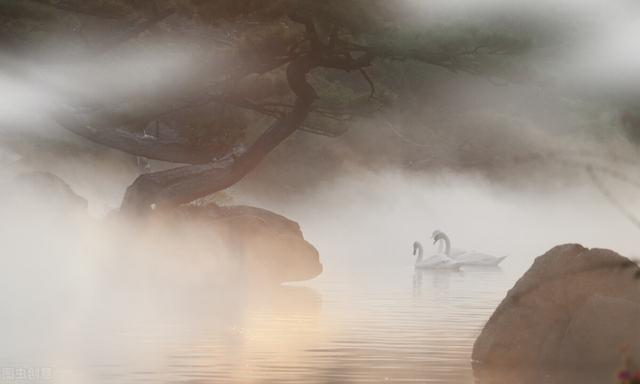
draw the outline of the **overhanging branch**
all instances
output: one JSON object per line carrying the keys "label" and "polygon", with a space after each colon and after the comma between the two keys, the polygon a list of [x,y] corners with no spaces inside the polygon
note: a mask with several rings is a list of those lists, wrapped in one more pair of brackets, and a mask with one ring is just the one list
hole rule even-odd
{"label": "overhanging branch", "polygon": [[236,183],[257,166],[266,155],[300,127],[308,115],[317,96],[312,86],[307,82],[306,74],[318,64],[318,57],[314,54],[301,56],[287,66],[287,79],[290,87],[297,97],[293,109],[282,118],[274,122],[251,146],[246,152],[237,157],[232,156],[207,164],[180,167],[164,171],[140,175],[127,190],[121,207],[122,211],[143,213],[154,207],[170,207],[189,202],[226,188]]}
{"label": "overhanging branch", "polygon": [[196,164],[208,163],[215,159],[226,155],[227,151],[215,145],[190,145],[169,141],[164,141],[157,138],[139,136],[129,131],[125,125],[106,126],[104,123],[98,126],[94,125],[87,118],[70,111],[57,110],[52,114],[52,118],[62,127],[93,142],[134,155],[152,159],[179,163]]}
{"label": "overhanging branch", "polygon": [[151,208],[154,203],[156,207],[168,207],[190,202],[196,199],[226,188],[234,184],[255,168],[266,155],[299,127],[309,113],[311,106],[311,102],[298,100],[295,109],[282,119],[275,122],[262,134],[246,152],[238,157],[231,156],[227,158],[207,164],[185,166],[163,171],[141,175],[136,180],[127,190],[121,208],[126,211],[143,212]]}

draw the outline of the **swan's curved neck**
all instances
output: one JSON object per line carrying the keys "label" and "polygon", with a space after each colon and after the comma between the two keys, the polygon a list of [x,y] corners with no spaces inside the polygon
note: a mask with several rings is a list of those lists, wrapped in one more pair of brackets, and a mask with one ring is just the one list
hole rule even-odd
{"label": "swan's curved neck", "polygon": [[451,248],[451,243],[449,238],[446,234],[441,232],[438,237],[438,241],[440,241],[444,242],[444,253],[448,256],[450,256]]}
{"label": "swan's curved neck", "polygon": [[415,242],[414,247],[416,248],[417,254],[416,263],[420,262],[423,258],[423,254],[424,250],[422,244],[418,242]]}

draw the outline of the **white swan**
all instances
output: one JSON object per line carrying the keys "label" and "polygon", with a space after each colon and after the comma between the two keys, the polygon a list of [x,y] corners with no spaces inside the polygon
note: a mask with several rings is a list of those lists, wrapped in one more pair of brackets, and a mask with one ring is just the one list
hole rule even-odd
{"label": "white swan", "polygon": [[[434,245],[440,241],[440,252],[443,253],[452,259],[465,265],[480,266],[496,266],[506,258],[506,256],[498,257],[473,251],[466,251],[459,249],[451,249],[451,242],[448,236],[443,232],[439,230],[435,230],[432,235]],[[444,250],[441,248],[444,242]]]}
{"label": "white swan", "polygon": [[449,257],[443,253],[439,253],[428,258],[424,259],[423,258],[424,249],[421,243],[416,240],[413,244],[413,255],[417,255],[415,263],[415,268],[426,269],[458,269],[463,263],[454,260]]}
{"label": "white swan", "polygon": [[438,244],[438,252],[443,253],[447,255],[452,258],[456,258],[456,257],[461,255],[467,253],[467,251],[462,249],[456,248],[451,247],[451,242],[447,235],[443,232],[439,230],[435,230],[432,234],[431,239],[433,240],[433,244]]}

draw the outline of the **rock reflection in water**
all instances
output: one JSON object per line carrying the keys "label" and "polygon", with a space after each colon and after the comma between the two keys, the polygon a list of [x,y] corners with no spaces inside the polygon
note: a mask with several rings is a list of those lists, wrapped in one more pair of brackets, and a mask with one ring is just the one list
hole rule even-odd
{"label": "rock reflection in water", "polygon": [[322,301],[317,292],[310,288],[286,286],[260,286],[248,287],[228,286],[222,290],[197,297],[184,297],[180,300],[152,297],[149,306],[135,313],[124,312],[100,319],[94,318],[78,327],[78,331],[67,334],[72,347],[55,352],[55,362],[49,361],[47,366],[54,366],[56,378],[64,383],[89,382],[94,383],[139,382],[234,382],[243,383],[277,378],[286,373],[295,374],[303,352],[322,342],[327,334],[319,319]]}
{"label": "rock reflection in water", "polygon": [[479,367],[474,364],[473,369],[477,384],[565,384],[569,383],[590,384],[615,383],[615,372],[603,370],[583,369],[553,370],[511,369],[507,368],[497,369],[491,369]]}

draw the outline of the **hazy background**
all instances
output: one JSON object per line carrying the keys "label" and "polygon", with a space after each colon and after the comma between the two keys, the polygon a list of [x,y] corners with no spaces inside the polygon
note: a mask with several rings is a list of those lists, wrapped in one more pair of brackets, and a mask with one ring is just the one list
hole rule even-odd
{"label": "hazy background", "polygon": [[[354,307],[365,317],[375,314],[380,303],[366,300],[350,309],[347,304],[362,291],[384,294],[385,289],[412,298],[412,242],[417,239],[428,245],[431,232],[437,228],[449,233],[455,246],[507,257],[503,272],[465,279],[460,275],[427,280],[427,293],[460,292],[469,301],[421,302],[426,308],[422,315],[459,303],[468,309],[484,279],[492,279],[479,313],[465,335],[460,357],[469,351],[469,341],[500,298],[537,255],[562,242],[609,248],[632,258],[640,257],[639,228],[621,214],[591,181],[584,167],[593,163],[610,171],[597,174],[626,212],[640,217],[639,188],[613,175],[640,182],[638,145],[621,115],[638,101],[640,52],[640,5],[632,1],[457,1],[416,1],[410,4],[416,23],[434,21],[498,23],[534,37],[533,49],[517,60],[527,66],[524,82],[508,82],[437,70],[401,92],[405,100],[370,117],[356,120],[345,135],[333,139],[297,131],[253,172],[217,201],[259,206],[282,214],[299,223],[307,239],[319,249],[324,275],[302,287],[277,287],[258,294],[256,287],[232,285],[226,271],[234,266],[223,247],[208,249],[216,234],[201,234],[197,225],[171,235],[158,228],[134,227],[109,219],[108,212],[118,208],[125,190],[140,172],[135,158],[88,142],[56,126],[47,115],[58,106],[83,97],[114,101],[125,94],[128,101],[177,91],[206,65],[211,81],[226,64],[212,50],[207,58],[183,40],[169,46],[125,47],[119,58],[80,60],[65,53],[64,46],[45,46],[38,54],[51,59],[39,67],[0,51],[0,241],[2,249],[0,260],[0,332],[5,346],[0,351],[0,365],[25,364],[68,367],[69,383],[95,379],[95,371],[73,369],[99,361],[115,365],[111,373],[125,365],[127,372],[165,370],[174,375],[166,360],[180,346],[202,342],[202,335],[216,334],[215,345],[229,345],[229,365],[219,369],[235,372],[237,380],[249,380],[253,374],[238,365],[254,353],[268,355],[288,366],[305,359],[299,352],[332,339],[343,324],[351,333]],[[13,177],[29,170],[55,173],[88,202],[88,216],[51,198],[48,191],[15,183]],[[402,82],[415,80],[417,64],[409,63]],[[380,63],[373,68],[372,75],[393,69],[397,63]],[[257,118],[249,129],[255,133],[266,122]],[[206,346],[189,352],[207,354]],[[152,162],[156,170],[168,165]]]}

